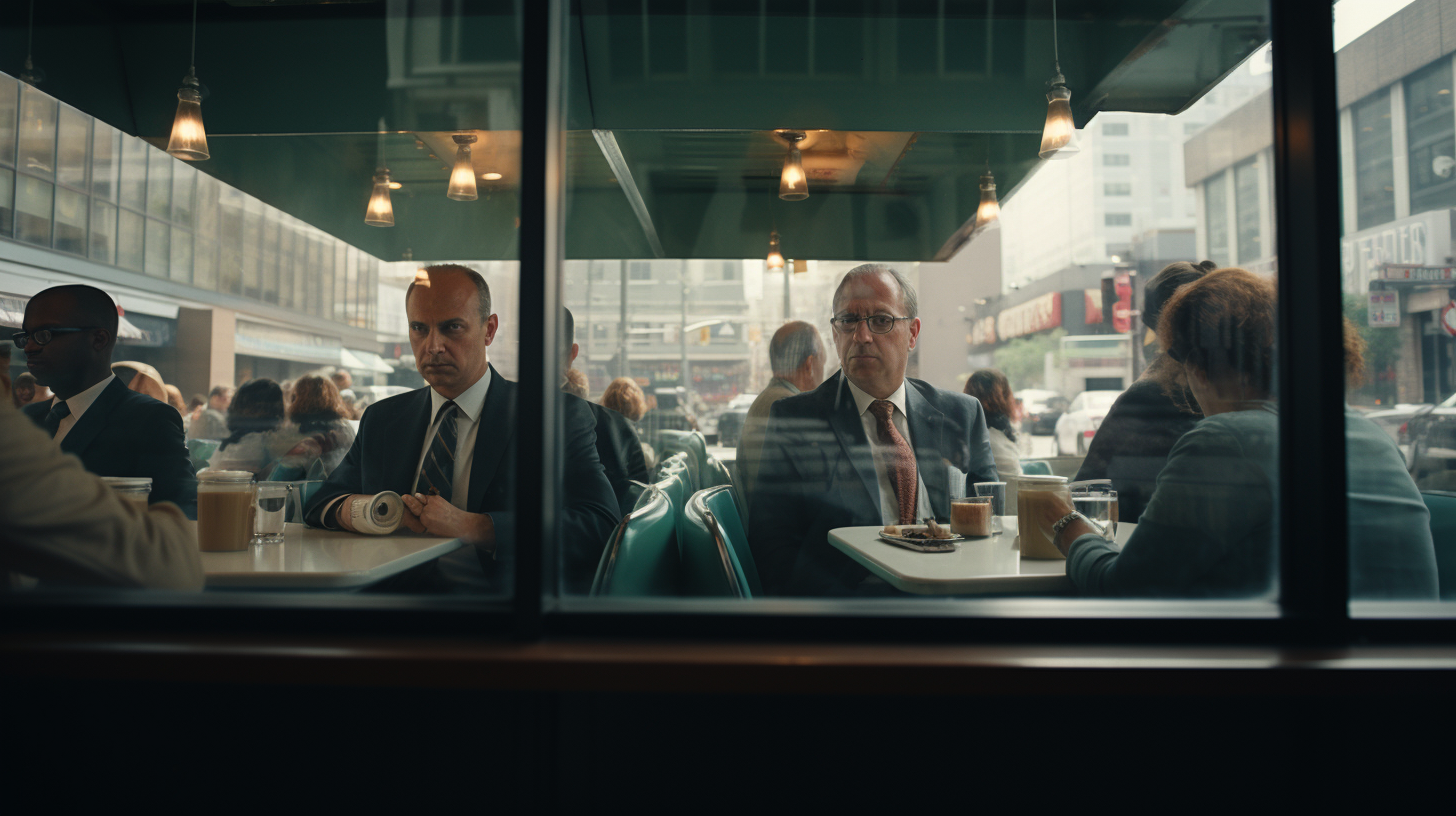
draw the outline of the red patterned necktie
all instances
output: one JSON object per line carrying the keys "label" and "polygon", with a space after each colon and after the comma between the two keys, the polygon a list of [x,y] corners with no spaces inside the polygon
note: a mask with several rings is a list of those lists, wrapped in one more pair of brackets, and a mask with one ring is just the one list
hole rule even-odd
{"label": "red patterned necktie", "polygon": [[900,524],[914,524],[918,487],[917,467],[913,449],[891,421],[895,406],[887,400],[874,400],[868,408],[877,419],[877,432],[881,443],[892,446],[890,453],[890,478],[898,503]]}

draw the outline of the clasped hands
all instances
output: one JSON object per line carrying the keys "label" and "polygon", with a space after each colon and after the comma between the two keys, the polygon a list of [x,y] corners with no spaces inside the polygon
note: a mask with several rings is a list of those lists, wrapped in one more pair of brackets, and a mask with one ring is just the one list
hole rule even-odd
{"label": "clasped hands", "polygon": [[[417,493],[401,495],[404,506],[403,525],[413,532],[442,537],[458,538],[494,548],[494,524],[490,515],[471,513],[461,510],[440,496]],[[371,496],[355,493],[339,506],[338,520],[342,527],[356,533],[347,508],[353,501],[367,501]]]}

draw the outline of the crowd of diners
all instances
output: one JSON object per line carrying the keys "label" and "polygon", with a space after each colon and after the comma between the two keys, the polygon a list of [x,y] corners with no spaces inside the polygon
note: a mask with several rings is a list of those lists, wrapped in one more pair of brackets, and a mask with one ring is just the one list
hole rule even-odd
{"label": "crowd of diners", "polygon": [[[466,546],[377,586],[376,591],[446,593],[507,591],[517,546],[535,546],[515,516],[516,386],[489,363],[500,321],[484,278],[466,266],[446,264],[424,268],[405,295],[409,339],[425,387],[373,403],[353,425],[344,382],[309,375],[287,385],[259,378],[184,404],[150,367],[115,364],[116,306],[99,288],[71,285],[46,290],[30,300],[14,342],[28,365],[24,408],[0,399],[0,497],[6,519],[0,563],[12,582],[198,588],[203,581],[193,529],[196,483],[186,438],[219,440],[208,467],[324,479],[305,509],[306,524],[356,532],[362,504],[384,490],[403,496],[405,530],[464,540]],[[915,288],[898,269],[869,263],[846,272],[828,304],[834,355],[812,324],[794,321],[777,329],[768,347],[773,378],[748,411],[734,469],[752,551],[766,595],[884,597],[899,593],[828,543],[830,528],[948,519],[954,486],[1001,480],[1013,485],[1020,473],[1012,385],[997,371],[975,372],[958,393],[907,376],[908,360],[922,337]],[[1279,403],[1275,368],[1276,292],[1271,281],[1244,270],[1204,264],[1172,264],[1150,282],[1142,316],[1162,353],[1112,407],[1077,476],[1110,479],[1122,496],[1122,518],[1138,525],[1120,549],[1064,502],[1045,502],[1036,522],[1065,555],[1070,582],[1085,596],[1265,598],[1275,591],[1279,534],[1302,520],[1279,517]],[[586,592],[606,542],[632,502],[632,484],[648,481],[653,461],[648,398],[631,378],[614,380],[596,404],[585,399],[569,310],[561,387],[562,507],[557,519],[564,592]],[[1438,597],[1429,514],[1391,438],[1347,407],[1349,457],[1350,573],[1353,597],[1418,599]],[[115,499],[99,476],[150,476],[152,504],[144,510]],[[1360,337],[1348,326],[1345,354],[1352,371],[1361,369]]]}

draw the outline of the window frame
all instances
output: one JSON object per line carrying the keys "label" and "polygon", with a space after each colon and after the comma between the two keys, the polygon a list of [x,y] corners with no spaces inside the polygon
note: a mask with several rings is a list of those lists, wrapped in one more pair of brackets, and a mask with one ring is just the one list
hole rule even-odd
{"label": "window frame", "polygon": [[[1270,643],[1328,647],[1368,640],[1386,643],[1456,642],[1456,622],[1390,608],[1386,617],[1351,619],[1347,594],[1347,522],[1344,512],[1311,512],[1345,491],[1344,375],[1340,353],[1341,289],[1328,278],[1339,267],[1340,185],[1333,25],[1310,27],[1308,8],[1271,2],[1269,12],[1274,51],[1274,164],[1280,297],[1281,462],[1301,464],[1281,469],[1281,525],[1280,614],[1274,618],[1140,616],[1134,606],[1060,600],[1023,605],[1033,614],[980,617],[914,607],[830,601],[688,602],[679,599],[577,609],[581,604],[554,595],[554,547],[519,547],[513,597],[506,603],[490,599],[347,598],[291,595],[179,596],[86,592],[2,599],[0,604],[20,613],[10,616],[12,631],[100,630],[293,633],[309,630],[352,635],[507,636],[526,642],[552,637],[683,637],[706,641],[730,639],[993,643],[1230,644]],[[562,47],[567,21],[564,0],[523,4],[522,129],[520,216],[520,378],[517,435],[519,450],[540,453],[518,457],[516,511],[521,519],[539,519],[538,540],[554,543],[560,497],[561,451],[554,425],[561,409],[558,308],[563,301],[563,191],[548,183],[564,168]],[[1073,618],[1095,605],[1099,614]]]}

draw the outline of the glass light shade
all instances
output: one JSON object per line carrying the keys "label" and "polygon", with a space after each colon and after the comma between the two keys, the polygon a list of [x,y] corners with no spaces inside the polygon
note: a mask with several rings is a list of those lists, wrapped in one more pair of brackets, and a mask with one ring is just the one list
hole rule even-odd
{"label": "glass light shade", "polygon": [[365,223],[372,226],[385,227],[391,227],[395,225],[390,194],[390,182],[388,173],[379,173],[374,176],[373,190],[366,211]]}
{"label": "glass light shade", "polygon": [[477,186],[469,144],[460,144],[458,148],[453,169],[450,178],[447,193],[448,198],[461,201],[477,200]]}
{"label": "glass light shade", "polygon": [[1058,84],[1053,86],[1047,97],[1049,105],[1040,147],[1039,156],[1044,159],[1066,159],[1077,153],[1080,149],[1077,143],[1075,126],[1069,102],[1072,93],[1064,85]]}
{"label": "glass light shade", "polygon": [[790,147],[783,164],[779,194],[780,199],[788,201],[796,201],[805,199],[809,195],[806,176],[803,169],[801,151],[796,147]]}
{"label": "glass light shade", "polygon": [[976,229],[986,229],[999,227],[999,216],[1000,210],[993,176],[989,172],[981,176],[980,187],[980,202],[976,216]]}
{"label": "glass light shade", "polygon": [[786,262],[783,256],[776,248],[772,248],[769,253],[766,259],[766,264],[768,269],[775,270],[784,268]]}
{"label": "glass light shade", "polygon": [[201,111],[201,95],[197,89],[185,86],[177,91],[179,102],[174,121],[167,150],[169,154],[177,158],[190,161],[206,160],[210,158]]}

